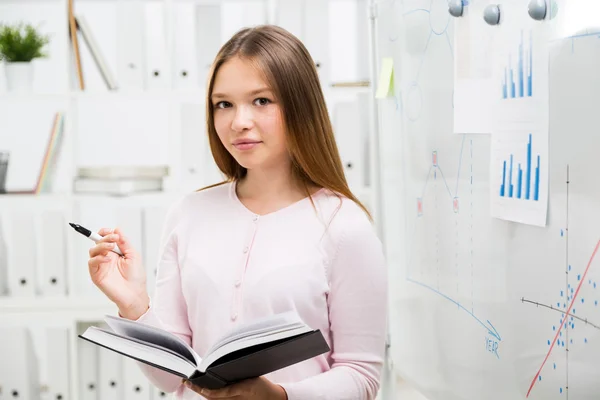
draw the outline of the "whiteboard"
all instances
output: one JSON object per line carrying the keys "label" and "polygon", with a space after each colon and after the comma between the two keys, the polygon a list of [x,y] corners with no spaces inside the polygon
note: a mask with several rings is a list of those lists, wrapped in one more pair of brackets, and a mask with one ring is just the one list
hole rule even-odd
{"label": "whiteboard", "polygon": [[[448,14],[447,0],[374,0],[374,60],[378,66],[384,56],[394,59],[394,94],[377,102],[383,235],[390,271],[391,292],[390,323],[390,351],[394,374],[410,382],[430,400],[599,399],[600,391],[600,256],[594,253],[600,237],[600,182],[596,168],[600,143],[599,72],[600,60],[600,12],[597,0],[555,0],[556,17],[539,23],[552,29],[549,62],[549,185],[547,226],[539,227],[500,220],[490,216],[490,135],[453,134],[453,45],[455,18]],[[520,7],[526,14],[528,1],[497,1],[503,8]],[[468,0],[469,7],[490,4],[483,0]],[[573,301],[570,315],[563,315]]]}

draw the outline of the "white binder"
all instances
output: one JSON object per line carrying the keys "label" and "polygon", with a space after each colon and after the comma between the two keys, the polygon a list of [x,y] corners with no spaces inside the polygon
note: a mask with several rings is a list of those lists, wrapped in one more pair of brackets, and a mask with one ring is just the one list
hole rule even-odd
{"label": "white binder", "polygon": [[174,61],[172,77],[173,81],[173,87],[178,90],[196,90],[200,87],[199,84],[196,36],[196,20],[195,9],[196,5],[192,2],[175,2],[173,6],[174,16],[174,22],[173,26],[174,32]]}
{"label": "white binder", "polygon": [[117,35],[118,39],[117,46],[117,79],[119,86],[119,90],[140,91],[146,87],[144,81],[146,68],[145,61],[145,43],[144,36],[145,32],[144,23],[144,0],[117,1]]}
{"label": "white binder", "polygon": [[147,90],[168,89],[167,49],[166,44],[165,14],[163,2],[147,2],[144,6],[144,12],[145,18],[144,29],[146,42],[144,50],[146,57],[146,65],[145,78]]}
{"label": "white binder", "polygon": [[10,399],[29,399],[33,400],[38,399],[40,394],[38,365],[37,363],[31,335],[27,328],[19,327],[1,327],[0,332],[0,371],[0,387],[2,387],[5,398]]}
{"label": "white binder", "polygon": [[125,388],[124,392],[126,400],[151,400],[151,386],[149,380],[143,373],[136,361],[126,357],[122,357],[124,366],[124,376]]}
{"label": "white binder", "polygon": [[64,214],[62,210],[49,210],[42,210],[36,220],[37,224],[37,240],[39,245],[40,255],[40,260],[37,271],[40,291],[43,296],[63,296],[67,294],[67,259],[66,232],[67,222]]}
{"label": "white binder", "polygon": [[299,39],[303,41],[304,33],[304,21],[305,7],[304,0],[288,0],[283,4],[279,3],[277,7],[276,24],[287,30]]}
{"label": "white binder", "polygon": [[115,202],[114,209],[116,226],[120,228],[135,250],[136,249],[141,255],[143,243],[142,240],[143,236],[142,229],[142,210],[141,206],[135,205],[120,206]]}
{"label": "white binder", "polygon": [[196,32],[195,36],[197,41],[196,53],[197,55],[197,68],[200,87],[205,87],[207,82],[209,72],[212,64],[223,42],[222,32],[221,11],[221,6],[217,4],[197,4],[195,11],[196,24],[195,22]]}
{"label": "white binder", "polygon": [[7,244],[8,264],[9,294],[14,297],[33,297],[36,293],[35,273],[37,262],[34,216],[30,211],[20,210],[13,210],[8,217],[8,227]]}
{"label": "white binder", "polygon": [[151,400],[166,400],[171,399],[173,398],[172,394],[164,392],[156,387],[152,387],[151,390]]}
{"label": "white binder", "polygon": [[45,332],[46,340],[45,352],[46,352],[45,364],[46,372],[46,382],[43,382],[45,387],[45,394],[48,399],[56,399],[69,400],[77,398],[70,394],[70,367],[69,363],[70,359],[70,330],[65,327],[48,327]]}
{"label": "white binder", "polygon": [[117,400],[127,400],[124,396],[124,388],[125,390],[123,372],[123,356],[113,351],[99,347],[98,353],[99,361],[98,365],[99,399],[102,400],[106,399]]}
{"label": "white binder", "polygon": [[230,39],[236,32],[243,28],[256,26],[257,25],[265,24],[267,19],[267,12],[264,1],[258,0],[237,0],[232,1],[226,1],[221,4],[222,15],[227,17],[222,19],[222,36],[225,41]]}
{"label": "white binder", "polygon": [[361,169],[362,180],[361,185],[365,187],[371,187],[371,167],[370,138],[371,125],[370,124],[370,105],[372,101],[374,101],[370,93],[364,92],[357,94],[359,125],[360,129],[359,136],[360,156],[363,165]]}
{"label": "white binder", "polygon": [[148,294],[152,297],[154,293],[157,269],[162,244],[161,241],[161,236],[166,215],[168,210],[168,206],[157,205],[143,208],[143,249],[142,258],[144,262],[147,274],[147,280]]}
{"label": "white binder", "polygon": [[[181,135],[181,159],[183,179],[184,183],[190,182],[191,185],[200,185],[201,179],[205,174],[204,156],[209,153],[206,148],[208,144],[207,136],[204,132],[206,131],[204,117],[205,113],[197,103],[182,103],[180,106],[180,117],[181,125],[180,129]],[[192,190],[192,188],[185,187],[184,190]]]}
{"label": "white binder", "polygon": [[8,256],[7,233],[8,233],[6,224],[7,216],[0,212],[0,296],[4,296],[8,294]]}
{"label": "white binder", "polygon": [[334,108],[334,131],[347,182],[352,190],[362,189],[364,180],[363,177],[364,166],[363,149],[364,145],[361,140],[361,128],[358,103],[357,101],[338,102]]}
{"label": "white binder", "polygon": [[330,84],[329,75],[330,68],[329,61],[329,2],[320,0],[304,0],[305,10],[305,14],[303,22],[303,32],[304,34],[303,41],[318,68],[319,75],[322,87],[326,87]]}
{"label": "white binder", "polygon": [[99,390],[98,373],[98,352],[100,348],[96,345],[83,339],[77,338],[77,344],[78,376],[78,400],[103,400],[98,395]]}

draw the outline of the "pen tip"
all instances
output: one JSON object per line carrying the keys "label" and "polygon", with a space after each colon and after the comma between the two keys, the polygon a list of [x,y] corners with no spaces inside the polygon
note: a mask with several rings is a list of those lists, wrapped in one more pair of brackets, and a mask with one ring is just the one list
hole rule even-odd
{"label": "pen tip", "polygon": [[69,222],[69,224],[72,228],[76,228],[77,225]]}

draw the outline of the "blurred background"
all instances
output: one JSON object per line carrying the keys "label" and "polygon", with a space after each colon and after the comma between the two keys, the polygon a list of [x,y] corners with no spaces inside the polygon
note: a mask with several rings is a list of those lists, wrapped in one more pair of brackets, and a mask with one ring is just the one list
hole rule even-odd
{"label": "blurred background", "polygon": [[76,338],[89,324],[100,325],[103,315],[117,312],[90,281],[87,268],[89,240],[71,230],[67,223],[76,222],[94,231],[102,227],[121,226],[143,256],[148,273],[148,288],[153,291],[159,236],[167,207],[180,195],[221,180],[209,150],[205,130],[205,84],[209,67],[220,46],[240,28],[268,23],[286,28],[304,42],[317,65],[350,188],[372,209],[374,205],[372,142],[370,124],[373,95],[369,24],[369,3],[365,0],[0,0],[0,85],[0,315],[0,399],[161,399],[169,396],[152,388],[133,362]]}

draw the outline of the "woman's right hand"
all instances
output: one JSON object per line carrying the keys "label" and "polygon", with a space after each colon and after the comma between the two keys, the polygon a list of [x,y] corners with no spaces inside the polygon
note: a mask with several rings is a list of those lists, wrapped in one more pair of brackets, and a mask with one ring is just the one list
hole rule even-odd
{"label": "woman's right hand", "polygon": [[[112,301],[118,306],[120,315],[125,318],[136,320],[147,311],[149,304],[146,282],[146,273],[139,253],[135,250],[119,228],[113,229],[103,228],[97,232],[102,238],[89,251],[90,258],[88,262],[90,276],[94,284]],[[110,250],[117,244],[123,253],[122,257]]]}

